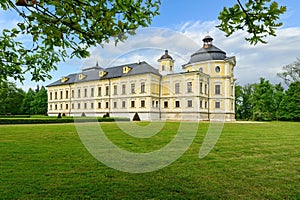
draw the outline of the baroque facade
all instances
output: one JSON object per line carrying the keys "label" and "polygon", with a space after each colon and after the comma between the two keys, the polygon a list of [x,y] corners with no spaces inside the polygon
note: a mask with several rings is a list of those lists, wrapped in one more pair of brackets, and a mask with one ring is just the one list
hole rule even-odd
{"label": "baroque facade", "polygon": [[220,120],[232,121],[235,120],[234,95],[234,86],[235,82],[234,73],[234,68],[236,64],[236,57],[227,57],[225,52],[213,45],[213,38],[207,35],[203,40],[203,47],[192,55],[189,62],[182,66],[183,72],[174,72],[174,60],[169,54],[167,49],[158,61],[158,69],[154,68],[146,62],[139,62],[107,68],[103,68],[98,65],[84,69],[78,73],[71,74],[56,81],[47,86],[48,90],[48,114],[53,116],[59,113],[69,116],[102,116],[108,112],[110,116],[129,117],[132,119],[137,112],[141,120]]}

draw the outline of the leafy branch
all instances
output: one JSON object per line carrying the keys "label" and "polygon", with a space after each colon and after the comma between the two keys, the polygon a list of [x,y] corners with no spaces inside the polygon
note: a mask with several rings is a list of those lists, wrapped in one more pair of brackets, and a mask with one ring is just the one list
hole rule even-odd
{"label": "leafy branch", "polygon": [[228,8],[224,7],[219,16],[220,24],[216,27],[226,33],[226,36],[230,36],[235,32],[239,30],[244,30],[249,33],[249,37],[244,38],[251,44],[266,43],[265,38],[268,36],[276,36],[275,30],[282,26],[282,22],[277,22],[282,14],[286,12],[286,6],[279,6],[276,1],[266,0],[250,0],[243,5],[240,0],[237,0],[237,4],[232,7]]}

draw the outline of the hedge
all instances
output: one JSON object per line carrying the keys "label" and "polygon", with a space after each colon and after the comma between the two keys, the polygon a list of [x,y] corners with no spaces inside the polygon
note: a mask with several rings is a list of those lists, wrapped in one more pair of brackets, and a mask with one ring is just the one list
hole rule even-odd
{"label": "hedge", "polygon": [[0,115],[0,119],[3,118],[30,118],[30,115]]}
{"label": "hedge", "polygon": [[[74,118],[68,117],[66,118],[0,118],[0,124],[38,124],[57,123],[72,123],[74,122]],[[95,122],[95,120],[96,118],[98,122],[105,122],[124,121],[130,121],[130,119],[129,118],[111,117],[102,118],[102,117],[95,118],[89,117],[83,117],[81,118],[75,118],[75,122]]]}

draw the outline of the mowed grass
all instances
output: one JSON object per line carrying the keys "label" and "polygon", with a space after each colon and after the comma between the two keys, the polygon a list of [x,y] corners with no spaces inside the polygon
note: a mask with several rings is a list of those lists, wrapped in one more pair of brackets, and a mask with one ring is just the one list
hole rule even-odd
{"label": "mowed grass", "polygon": [[[200,123],[198,133],[192,144],[182,157],[169,166],[157,171],[139,174],[135,174],[118,171],[110,168],[93,158],[85,148],[76,131],[74,124],[30,125],[0,125],[0,199],[82,199],[86,198],[103,199],[300,199],[300,123],[284,122],[271,122],[269,123],[229,123],[225,124],[223,131],[214,149],[204,159],[199,159],[198,154],[209,125],[208,123]],[[103,123],[102,127],[113,142],[124,149],[136,152],[149,152],[160,148],[172,140],[177,131],[179,123],[169,121],[160,133],[148,139],[134,138],[123,133],[115,123]],[[140,123],[142,127],[148,123]]]}

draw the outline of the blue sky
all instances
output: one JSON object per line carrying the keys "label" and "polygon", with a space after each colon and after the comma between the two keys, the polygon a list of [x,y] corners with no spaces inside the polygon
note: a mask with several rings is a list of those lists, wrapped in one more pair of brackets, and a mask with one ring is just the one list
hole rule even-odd
{"label": "blue sky", "polygon": [[[125,43],[121,43],[116,47],[112,44],[105,45],[104,48],[98,47],[90,49],[91,53],[90,57],[84,60],[74,59],[59,64],[58,70],[51,73],[54,78],[38,85],[46,85],[71,73],[78,72],[83,68],[93,66],[97,61],[103,67],[107,67],[120,64],[124,64],[144,60],[150,63],[153,67],[157,67],[157,59],[164,53],[164,49],[169,49],[169,52],[175,60],[175,69],[180,72],[181,66],[189,60],[191,54],[198,50],[202,45],[202,38],[209,33],[214,39],[214,45],[225,51],[228,56],[236,56],[237,60],[237,65],[235,70],[235,74],[238,83],[243,84],[258,82],[260,77],[264,77],[273,83],[277,83],[281,81],[276,75],[284,65],[291,63],[300,57],[300,1],[292,0],[278,0],[279,3],[287,6],[287,11],[281,19],[285,25],[277,31],[277,37],[272,37],[268,38],[268,44],[252,46],[243,40],[247,33],[239,32],[230,37],[225,37],[223,32],[219,31],[215,27],[218,23],[218,14],[224,6],[229,6],[235,4],[235,0],[172,0],[162,0],[162,4],[160,10],[160,15],[154,18],[150,28],[140,29],[135,36],[130,37]],[[16,24],[17,17],[10,12],[6,12],[0,11],[0,30],[4,28],[10,28]],[[35,87],[37,83],[33,82],[28,78],[22,87],[26,90],[29,87]]]}

